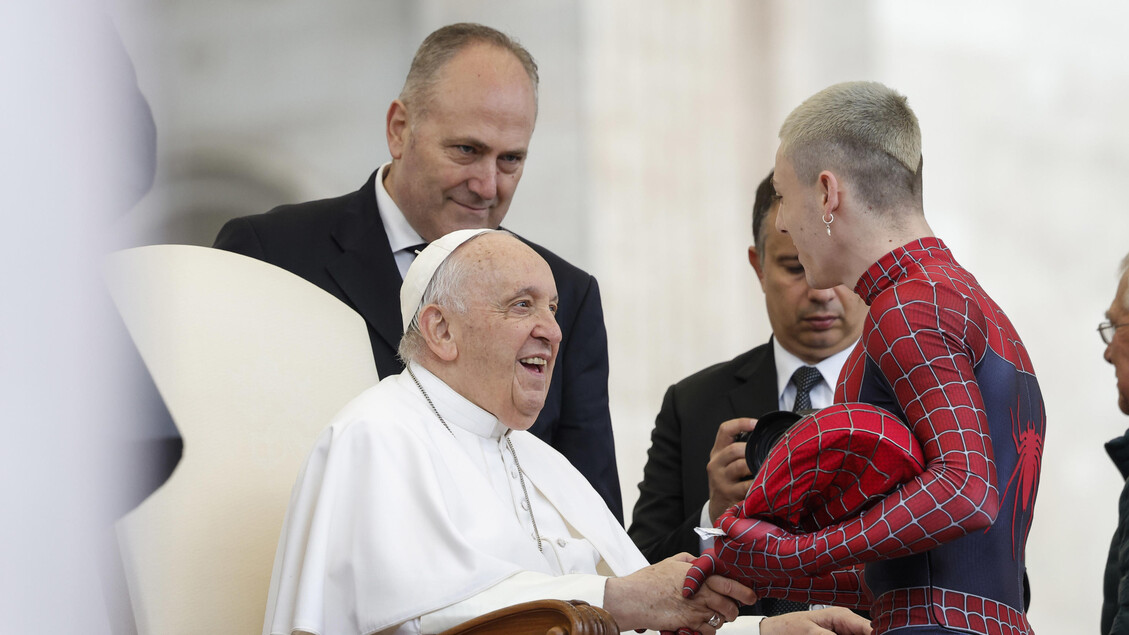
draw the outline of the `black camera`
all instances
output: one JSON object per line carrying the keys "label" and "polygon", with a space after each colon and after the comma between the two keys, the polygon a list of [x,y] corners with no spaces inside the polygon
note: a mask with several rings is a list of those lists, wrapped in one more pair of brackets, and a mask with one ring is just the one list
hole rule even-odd
{"label": "black camera", "polygon": [[798,412],[778,410],[767,413],[758,419],[755,428],[751,431],[742,432],[735,436],[735,441],[746,443],[745,456],[751,472],[750,478],[756,475],[771,450],[790,429],[804,416],[815,411],[809,410]]}

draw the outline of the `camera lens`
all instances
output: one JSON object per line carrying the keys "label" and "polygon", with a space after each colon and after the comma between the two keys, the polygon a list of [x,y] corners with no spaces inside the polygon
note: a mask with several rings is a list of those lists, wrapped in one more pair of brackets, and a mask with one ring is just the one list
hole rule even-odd
{"label": "camera lens", "polygon": [[764,415],[758,419],[755,428],[747,434],[745,454],[752,476],[756,475],[772,449],[784,436],[805,414],[789,411],[774,411]]}

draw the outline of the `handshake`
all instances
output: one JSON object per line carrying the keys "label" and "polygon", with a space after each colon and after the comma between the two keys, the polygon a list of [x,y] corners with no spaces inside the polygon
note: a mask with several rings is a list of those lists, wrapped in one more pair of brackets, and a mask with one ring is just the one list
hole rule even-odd
{"label": "handshake", "polygon": [[[711,635],[727,623],[746,619],[737,617],[741,605],[754,603],[758,598],[750,587],[720,575],[706,576],[698,592],[686,598],[678,587],[691,569],[692,556],[683,553],[621,578],[609,578],[606,583],[603,606],[612,615],[621,630],[656,628],[667,634],[689,635],[699,633]],[[827,609],[788,614],[764,619],[758,626],[750,625],[750,630],[743,629],[738,621],[735,632],[785,635],[826,632],[850,635],[869,635],[871,631],[868,621],[846,609],[837,607]]]}

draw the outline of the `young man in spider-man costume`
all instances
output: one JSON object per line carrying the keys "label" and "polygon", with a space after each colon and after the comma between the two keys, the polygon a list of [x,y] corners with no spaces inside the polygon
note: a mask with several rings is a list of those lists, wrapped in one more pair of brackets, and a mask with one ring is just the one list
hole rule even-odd
{"label": "young man in spider-man costume", "polygon": [[759,593],[801,601],[868,607],[876,633],[1031,633],[1024,609],[1025,550],[1039,479],[1045,422],[1041,393],[1027,351],[1007,317],[932,232],[922,212],[920,129],[904,97],[878,83],[853,82],[831,86],[806,100],[785,120],[776,159],[775,187],[782,200],[776,227],[792,236],[812,287],[852,286],[870,307],[860,343],[847,361],[836,392],[836,402],[866,402],[891,412],[906,424],[922,446],[925,471],[855,517],[808,533],[795,533],[764,521],[742,517],[740,505],[731,509],[717,523],[728,536],[697,562],[687,579],[687,593],[692,593],[703,574],[718,570],[751,582]]}

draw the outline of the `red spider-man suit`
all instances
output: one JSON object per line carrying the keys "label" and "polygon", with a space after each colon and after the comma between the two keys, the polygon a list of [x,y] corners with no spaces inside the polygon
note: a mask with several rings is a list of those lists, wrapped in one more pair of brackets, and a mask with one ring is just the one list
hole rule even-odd
{"label": "red spider-man suit", "polygon": [[876,633],[1030,633],[1023,606],[1024,550],[1038,485],[1045,420],[1041,393],[1027,353],[1009,320],[937,238],[923,238],[887,254],[863,273],[854,290],[871,306],[860,342],[847,361],[836,394],[836,402],[865,402],[885,409],[904,421],[919,441],[926,463],[925,471],[855,518],[808,533],[791,533],[765,521],[742,517],[740,504],[717,520],[727,536],[695,563],[687,579],[687,592],[694,592],[705,575],[715,571],[750,583],[765,595],[870,609]]}

